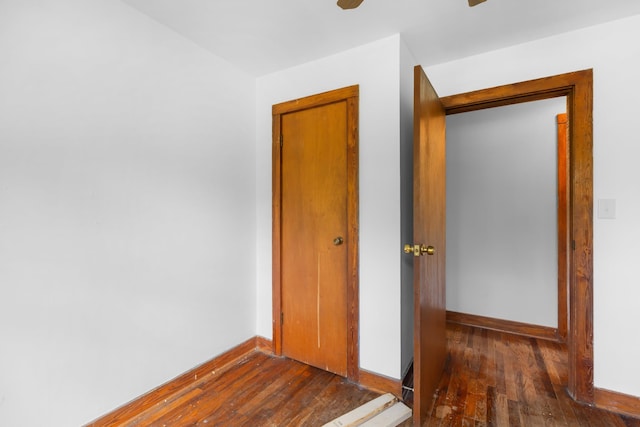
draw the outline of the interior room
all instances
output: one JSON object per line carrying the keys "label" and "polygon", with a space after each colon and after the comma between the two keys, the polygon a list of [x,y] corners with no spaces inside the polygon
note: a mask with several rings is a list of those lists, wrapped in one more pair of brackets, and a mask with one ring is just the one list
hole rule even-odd
{"label": "interior room", "polygon": [[[636,405],[640,402],[639,290],[634,265],[640,255],[639,141],[636,126],[640,53],[640,3],[632,0],[509,1],[489,0],[470,8],[466,0],[365,1],[355,10],[341,10],[332,0],[262,2],[147,0],[1,0],[0,5],[0,426],[64,426],[85,424],[250,339],[273,340],[272,250],[272,106],[283,102],[354,85],[359,85],[359,292],[358,369],[400,383],[413,360],[412,261],[401,248],[412,240],[410,199],[414,66],[421,64],[440,97],[581,70],[593,69],[593,254],[593,385],[600,394]],[[534,310],[519,319],[504,311],[504,299],[480,309],[468,305],[471,290],[449,290],[447,310],[554,327],[555,311]]]}

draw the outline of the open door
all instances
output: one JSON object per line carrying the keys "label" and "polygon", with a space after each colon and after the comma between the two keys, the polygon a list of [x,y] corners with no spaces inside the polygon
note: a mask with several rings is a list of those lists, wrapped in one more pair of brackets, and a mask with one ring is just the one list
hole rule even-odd
{"label": "open door", "polygon": [[445,110],[438,96],[421,67],[417,65],[414,70],[414,172],[413,180],[414,202],[414,243],[405,247],[405,252],[414,255],[414,426],[422,425],[432,407],[434,394],[443,372],[446,355],[445,256],[446,196],[446,167]]}

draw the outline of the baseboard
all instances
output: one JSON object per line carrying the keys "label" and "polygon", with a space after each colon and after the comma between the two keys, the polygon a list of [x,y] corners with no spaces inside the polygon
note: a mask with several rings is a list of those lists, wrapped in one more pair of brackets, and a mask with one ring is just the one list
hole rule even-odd
{"label": "baseboard", "polygon": [[273,344],[272,340],[266,338],[261,336],[257,336],[255,337],[256,341],[256,349],[266,354],[270,354],[270,355],[274,354]]}
{"label": "baseboard", "polygon": [[471,326],[519,335],[558,342],[563,342],[562,338],[559,334],[557,329],[549,327],[536,325],[482,316],[451,311],[446,311],[446,317],[448,322]]}
{"label": "baseboard", "polygon": [[398,379],[394,379],[386,376],[368,371],[361,368],[359,372],[359,383],[361,386],[370,390],[382,393],[390,393],[402,400],[402,381]]}
{"label": "baseboard", "polygon": [[600,388],[594,388],[594,401],[596,407],[612,412],[625,415],[636,418],[640,418],[640,397],[625,394]]}
{"label": "baseboard", "polygon": [[159,403],[169,398],[175,393],[204,379],[206,375],[214,371],[219,372],[229,367],[235,362],[256,350],[268,353],[272,352],[270,340],[262,337],[253,337],[233,348],[179,376],[112,411],[88,423],[83,427],[99,427],[120,425],[138,416]]}

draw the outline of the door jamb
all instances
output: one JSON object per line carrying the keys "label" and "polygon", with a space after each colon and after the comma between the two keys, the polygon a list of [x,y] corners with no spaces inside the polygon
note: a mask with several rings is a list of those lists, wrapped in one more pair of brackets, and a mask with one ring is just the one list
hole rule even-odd
{"label": "door jamb", "polygon": [[447,115],[557,97],[566,96],[569,122],[569,277],[568,390],[569,394],[577,401],[588,404],[594,404],[593,363],[593,122],[593,69],[584,70],[441,98]]}
{"label": "door jamb", "polygon": [[557,337],[559,341],[566,342],[568,331],[568,300],[569,246],[569,184],[569,166],[568,162],[569,158],[568,141],[568,117],[566,112],[556,115],[557,131],[557,201],[558,205],[556,222],[558,234],[557,243],[557,269],[558,281],[557,304]]}
{"label": "door jamb", "polygon": [[359,86],[355,85],[281,103],[272,106],[272,298],[273,350],[276,355],[282,355],[282,307],[281,264],[281,211],[282,207],[281,180],[282,167],[281,142],[281,116],[284,114],[338,102],[347,102],[347,235],[345,240],[347,247],[347,325],[347,378],[355,382],[359,380],[359,197],[358,175],[359,173],[358,146],[359,96]]}

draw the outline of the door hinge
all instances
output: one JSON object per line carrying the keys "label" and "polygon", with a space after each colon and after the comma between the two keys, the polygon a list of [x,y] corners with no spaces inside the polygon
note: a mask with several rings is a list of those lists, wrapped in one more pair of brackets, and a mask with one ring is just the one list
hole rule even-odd
{"label": "door hinge", "polygon": [[279,139],[280,141],[280,146],[282,149],[283,145],[283,135],[281,134]]}
{"label": "door hinge", "polygon": [[284,314],[285,313],[281,312],[280,321],[281,321],[281,325],[285,324],[284,323]]}
{"label": "door hinge", "polygon": [[572,241],[571,245],[573,250],[577,249],[576,248],[576,244],[575,240],[572,240]]}

